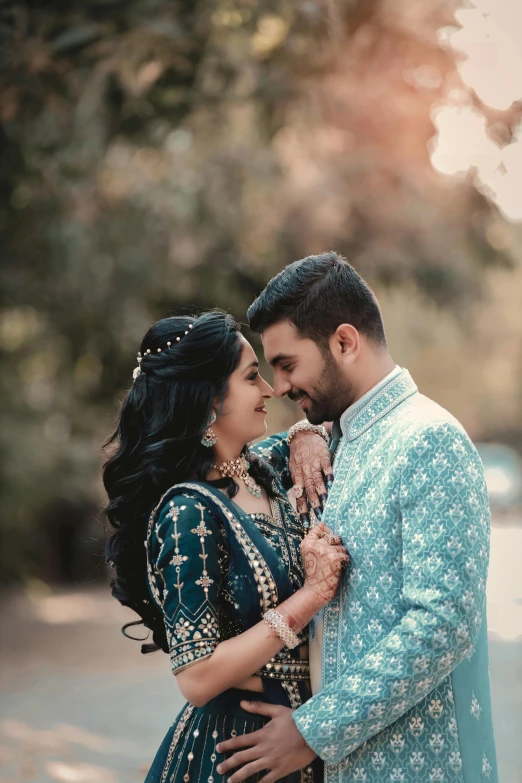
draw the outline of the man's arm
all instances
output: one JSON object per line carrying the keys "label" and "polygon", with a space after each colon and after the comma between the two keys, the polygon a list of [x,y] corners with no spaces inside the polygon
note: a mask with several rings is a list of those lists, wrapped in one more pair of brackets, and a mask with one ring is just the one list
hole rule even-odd
{"label": "man's arm", "polygon": [[433,426],[416,438],[406,456],[407,460],[402,470],[400,495],[403,547],[403,604],[406,611],[400,622],[359,660],[293,714],[295,724],[309,746],[328,763],[338,763],[369,738],[394,722],[432,691],[462,660],[475,643],[483,619],[489,548],[490,515],[482,465],[475,449],[467,437],[456,425],[444,422]]}

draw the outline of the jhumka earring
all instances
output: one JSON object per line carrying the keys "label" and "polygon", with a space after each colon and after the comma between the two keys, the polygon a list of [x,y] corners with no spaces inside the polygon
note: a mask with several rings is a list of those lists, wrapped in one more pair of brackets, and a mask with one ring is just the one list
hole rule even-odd
{"label": "jhumka earring", "polygon": [[216,421],[216,415],[213,410],[208,422],[207,429],[205,430],[201,439],[201,444],[208,448],[214,446],[217,441],[217,437],[211,425]]}

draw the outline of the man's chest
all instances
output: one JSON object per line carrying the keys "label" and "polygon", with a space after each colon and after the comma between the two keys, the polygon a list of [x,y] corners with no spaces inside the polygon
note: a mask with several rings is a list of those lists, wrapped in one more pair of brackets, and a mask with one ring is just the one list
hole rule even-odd
{"label": "man's chest", "polygon": [[324,522],[341,535],[352,556],[352,567],[374,568],[384,561],[393,561],[400,553],[401,523],[400,503],[402,458],[400,446],[384,432],[369,431],[354,442],[341,441],[334,463],[335,481],[325,509]]}
{"label": "man's chest", "polygon": [[[350,568],[337,597],[327,611],[327,640],[331,637],[332,642],[346,632],[349,636],[349,647],[341,654],[349,660],[359,657],[370,646],[381,638],[400,617],[403,580],[402,525],[400,500],[401,488],[402,448],[396,437],[388,437],[388,431],[366,433],[354,442],[341,442],[334,463],[335,480],[325,509],[324,522],[341,536],[351,558]],[[332,651],[326,657],[334,661],[339,654]]]}

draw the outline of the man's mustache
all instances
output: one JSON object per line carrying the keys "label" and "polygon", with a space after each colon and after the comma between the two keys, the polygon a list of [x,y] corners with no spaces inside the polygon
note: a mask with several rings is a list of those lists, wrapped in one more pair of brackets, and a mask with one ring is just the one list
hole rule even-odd
{"label": "man's mustache", "polygon": [[302,397],[309,396],[306,392],[302,391],[298,391],[296,392],[289,392],[288,391],[287,396],[290,400],[295,402],[299,401]]}

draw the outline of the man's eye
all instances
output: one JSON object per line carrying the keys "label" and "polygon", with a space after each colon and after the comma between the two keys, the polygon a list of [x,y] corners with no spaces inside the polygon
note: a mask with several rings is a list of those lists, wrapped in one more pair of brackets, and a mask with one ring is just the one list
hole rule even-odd
{"label": "man's eye", "polygon": [[291,365],[283,365],[282,368],[285,371],[290,371],[292,369]]}

